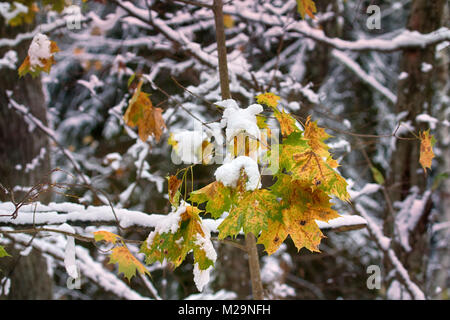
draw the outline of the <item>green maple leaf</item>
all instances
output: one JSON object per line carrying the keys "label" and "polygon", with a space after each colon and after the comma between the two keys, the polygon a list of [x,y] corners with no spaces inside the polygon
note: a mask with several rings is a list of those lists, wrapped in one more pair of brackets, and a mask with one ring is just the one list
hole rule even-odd
{"label": "green maple leaf", "polygon": [[215,260],[205,248],[210,245],[209,235],[202,225],[202,221],[199,214],[202,211],[193,206],[187,206],[185,212],[181,214],[178,228],[176,232],[151,233],[148,240],[142,244],[140,251],[146,255],[146,263],[150,264],[158,261],[162,262],[165,260],[171,262],[175,268],[182,263],[189,252],[193,250],[194,260],[198,264],[200,270],[205,270],[214,265]]}
{"label": "green maple leaf", "polygon": [[192,202],[199,204],[207,202],[205,210],[206,212],[211,214],[212,217],[216,219],[220,217],[224,212],[229,211],[231,207],[232,201],[231,189],[229,187],[225,187],[222,183],[216,181],[202,188],[191,193],[189,200]]}
{"label": "green maple leaf", "polygon": [[257,236],[261,231],[267,229],[267,225],[269,217],[276,219],[277,215],[279,212],[279,204],[275,195],[268,190],[264,189],[261,189],[250,192],[248,191],[238,195],[236,201],[228,215],[218,227],[219,233],[219,239],[223,239],[228,236],[236,237],[241,230],[241,228],[246,235],[250,232]]}

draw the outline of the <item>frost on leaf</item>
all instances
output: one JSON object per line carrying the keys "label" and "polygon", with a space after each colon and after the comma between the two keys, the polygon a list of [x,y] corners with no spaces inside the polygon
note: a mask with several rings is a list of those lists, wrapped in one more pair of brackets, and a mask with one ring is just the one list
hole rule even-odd
{"label": "frost on leaf", "polygon": [[21,77],[29,73],[34,77],[38,75],[41,71],[48,73],[50,72],[51,67],[54,63],[54,53],[58,52],[59,49],[56,43],[48,39],[46,35],[39,33],[34,36],[34,37],[28,51],[28,54],[24,61],[18,70],[19,76]]}
{"label": "frost on leaf", "polygon": [[301,15],[303,20],[305,18],[306,14],[312,18],[316,17],[314,15],[317,11],[316,6],[313,0],[297,0],[298,11]]}
{"label": "frost on leaf", "polygon": [[126,278],[130,281],[132,277],[136,275],[136,271],[142,274],[150,274],[143,264],[131,254],[127,247],[123,246],[118,246],[113,248],[111,253],[109,257],[110,259],[109,263],[113,264],[117,263],[119,268],[118,271],[119,273],[123,273]]}
{"label": "frost on leaf", "polygon": [[[162,219],[148,237],[141,247],[141,251],[146,255],[146,263],[151,264],[157,261],[163,262],[165,260],[172,263],[176,268],[182,263],[189,252],[193,250],[194,260],[200,270],[205,270],[214,265],[217,256],[210,239],[210,231],[202,224],[202,220],[198,214],[202,211],[195,207],[182,203],[175,213],[177,214],[178,220],[173,219],[170,215]],[[168,218],[170,222],[163,221]]]}
{"label": "frost on leaf", "polygon": [[138,127],[138,131],[140,139],[145,142],[149,136],[153,136],[158,143],[165,127],[165,123],[162,114],[162,109],[153,106],[148,94],[141,91],[143,82],[141,79],[130,101],[124,116],[124,120],[127,125],[131,127]]}
{"label": "frost on leaf", "polygon": [[423,168],[425,173],[426,173],[426,168],[429,168],[431,170],[432,159],[434,158],[433,145],[434,147],[435,141],[434,136],[429,134],[429,130],[420,133],[420,142],[421,140],[420,149],[420,156],[419,161]]}

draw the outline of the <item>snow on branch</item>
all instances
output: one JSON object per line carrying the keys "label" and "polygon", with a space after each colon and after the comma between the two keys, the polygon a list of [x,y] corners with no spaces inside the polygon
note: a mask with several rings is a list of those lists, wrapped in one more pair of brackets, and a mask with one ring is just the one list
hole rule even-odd
{"label": "snow on branch", "polygon": [[361,68],[358,63],[357,63],[344,53],[334,48],[331,53],[333,57],[343,64],[349,69],[363,81],[370,86],[379,92],[393,104],[395,104],[397,100],[397,96],[387,88],[377,81],[374,77],[370,75]]}
{"label": "snow on branch", "polygon": [[406,49],[422,49],[446,41],[450,41],[450,29],[443,27],[427,34],[422,34],[416,31],[405,30],[395,37],[391,39],[371,38],[373,39],[360,39],[356,41],[349,41],[336,38],[328,38],[322,30],[311,27],[306,21],[293,21],[287,17],[274,15],[261,12],[256,12],[238,6],[228,5],[224,7],[224,13],[238,17],[244,20],[265,24],[271,26],[277,26],[286,28],[286,31],[296,32],[306,37],[326,44],[340,50],[365,51],[377,51],[388,52]]}
{"label": "snow on branch", "polygon": [[[16,226],[31,225],[47,225],[68,223],[72,225],[91,223],[96,224],[106,224],[119,222],[121,228],[127,228],[133,227],[150,228],[154,228],[159,220],[167,215],[159,214],[148,214],[143,212],[117,208],[114,209],[117,219],[114,215],[110,206],[90,206],[86,208],[82,205],[73,203],[51,203],[47,205],[36,203],[29,205],[24,205],[20,208],[16,219],[11,219],[10,215],[15,209],[14,203],[9,202],[0,202],[0,225],[12,225]],[[328,223],[317,221],[320,228],[324,230],[337,231],[344,231],[364,228],[367,222],[361,217],[353,215],[344,215],[328,222]],[[204,219],[203,222],[212,232],[217,232],[217,227],[224,219]]]}
{"label": "snow on branch", "polygon": [[[26,33],[22,33],[18,35],[14,39],[10,39],[6,38],[0,39],[0,47],[15,47],[23,41],[27,40],[31,40],[36,34],[41,33],[45,34],[54,31],[67,25],[66,19],[58,19],[51,23],[45,24],[41,24],[32,31]],[[92,18],[81,17],[81,22],[89,22]]]}
{"label": "snow on branch", "polygon": [[[106,290],[121,298],[132,300],[139,300],[148,299],[130,288],[127,284],[118,278],[114,273],[109,271],[104,268],[101,262],[96,262],[90,255],[88,250],[80,246],[76,246],[77,265],[80,269],[81,274]],[[64,265],[65,254],[65,250],[52,242],[45,241],[44,239],[34,238],[33,241],[29,241],[34,237],[23,234],[8,234],[5,237],[24,247],[30,246],[39,251],[52,257],[62,265]]]}
{"label": "snow on branch", "polygon": [[355,207],[356,211],[366,220],[367,224],[367,228],[371,236],[375,241],[378,247],[382,250],[384,254],[389,260],[392,264],[400,281],[405,287],[411,296],[416,300],[425,300],[425,296],[421,289],[411,280],[407,270],[405,268],[396,255],[393,249],[390,247],[391,239],[385,236],[380,228],[372,219],[365,210],[360,204],[356,204]]}

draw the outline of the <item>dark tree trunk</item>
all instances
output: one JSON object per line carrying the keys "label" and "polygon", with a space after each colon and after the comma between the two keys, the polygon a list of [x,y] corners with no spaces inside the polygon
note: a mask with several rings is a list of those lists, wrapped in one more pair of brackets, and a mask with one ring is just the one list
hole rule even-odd
{"label": "dark tree trunk", "polygon": [[[410,121],[417,132],[428,128],[415,120],[417,115],[430,112],[431,104],[435,89],[433,78],[435,77],[435,45],[424,49],[403,50],[400,71],[409,74],[406,78],[399,81],[397,94],[398,98],[395,108],[395,113],[407,112],[407,117],[402,121]],[[390,177],[388,177],[389,193],[392,201],[400,201],[406,198],[412,186],[418,186],[422,192],[426,187],[426,176],[419,163],[420,144],[418,140],[402,140],[397,142],[397,148],[392,157]],[[410,244],[412,248],[410,252],[401,249],[398,244],[394,245],[401,261],[409,272],[412,280],[424,289],[426,264],[425,257],[428,257],[429,242],[427,230],[432,204],[430,199],[425,209],[416,228],[411,234]],[[409,30],[428,33],[438,29],[442,24],[441,18],[445,4],[444,0],[416,0],[412,2],[411,11],[407,26]],[[394,234],[394,225],[395,217],[388,213],[385,223],[385,233],[391,238]],[[425,63],[434,67],[430,71],[424,72],[423,67]]]}
{"label": "dark tree trunk", "polygon": [[[28,75],[19,80],[17,70],[2,68],[0,82],[0,183],[7,188],[12,188],[16,186],[32,186],[49,174],[50,167],[48,138],[37,129],[30,132],[28,124],[14,110],[9,108],[7,92],[12,92],[12,96],[15,101],[28,107],[31,112],[45,124],[47,123],[45,101],[39,78],[33,79]],[[15,250],[9,249],[14,258],[3,258],[0,267],[4,273],[0,273],[0,278],[7,274],[11,280],[11,288],[8,299],[50,299],[52,295],[52,283],[47,271],[47,263],[38,252],[33,252],[27,256],[22,256]],[[31,30],[32,26],[8,27],[2,19],[0,19],[0,38],[13,38],[19,33]],[[0,58],[10,49],[18,51],[19,64],[26,58],[29,41],[23,41],[15,48],[0,48]],[[26,167],[33,159],[37,159],[41,153],[41,149],[45,150],[44,156],[40,158],[38,164],[33,168],[27,171]],[[10,196],[0,192],[0,201],[11,201]],[[44,202],[50,198],[48,194],[39,199]],[[21,192],[16,192],[16,200],[21,198]]]}

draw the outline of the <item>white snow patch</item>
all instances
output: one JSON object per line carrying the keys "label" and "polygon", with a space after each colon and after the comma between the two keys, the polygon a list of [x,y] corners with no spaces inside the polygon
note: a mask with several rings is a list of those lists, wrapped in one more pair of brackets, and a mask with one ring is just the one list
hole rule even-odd
{"label": "white snow patch", "polygon": [[201,292],[210,279],[210,271],[214,268],[210,267],[208,269],[204,270],[199,269],[198,263],[195,263],[193,272],[194,274],[194,281],[198,290]]}
{"label": "white snow patch", "polygon": [[52,57],[51,48],[51,42],[46,35],[41,33],[37,33],[34,37],[28,51],[28,55],[30,59],[30,68],[33,72],[35,67],[42,67],[43,65],[40,59],[48,59]]}
{"label": "white snow patch", "polygon": [[244,170],[248,177],[248,180],[246,184],[246,189],[247,191],[258,189],[261,185],[260,179],[260,175],[257,162],[251,158],[246,156],[240,156],[226,163],[221,166],[216,170],[215,175],[217,181],[222,182],[225,186],[236,187],[238,181],[241,173],[241,169],[245,169]]}

